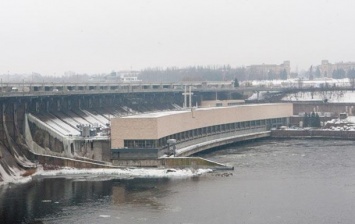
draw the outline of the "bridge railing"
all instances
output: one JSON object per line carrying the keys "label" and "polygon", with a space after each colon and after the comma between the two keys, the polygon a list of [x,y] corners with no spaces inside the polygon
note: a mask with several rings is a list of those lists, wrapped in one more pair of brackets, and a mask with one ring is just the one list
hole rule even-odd
{"label": "bridge railing", "polygon": [[232,81],[221,81],[217,82],[187,82],[165,83],[105,83],[34,83],[0,83],[0,97],[32,96],[51,95],[67,95],[90,94],[120,93],[149,92],[183,92],[186,86],[191,86],[193,91],[209,91],[207,92],[216,91],[237,91],[241,92],[248,91],[256,92],[267,91],[292,92],[301,91],[319,91],[354,90],[355,87],[350,85],[330,86],[302,86],[298,87],[292,86],[242,86],[235,88]]}
{"label": "bridge railing", "polygon": [[263,132],[268,130],[267,126],[265,125],[261,125],[263,126],[258,126],[231,131],[215,134],[201,137],[188,140],[181,142],[179,142],[175,145],[177,149],[183,148],[188,146],[193,145],[199,144],[205,142],[216,140],[224,138],[232,137],[240,135],[253,134],[251,133]]}
{"label": "bridge railing", "polygon": [[144,92],[183,92],[186,86],[192,86],[192,90],[215,90],[234,89],[232,82],[178,82],[176,83],[1,83],[0,88],[0,96],[16,96],[47,95],[63,95],[86,94],[115,93]]}

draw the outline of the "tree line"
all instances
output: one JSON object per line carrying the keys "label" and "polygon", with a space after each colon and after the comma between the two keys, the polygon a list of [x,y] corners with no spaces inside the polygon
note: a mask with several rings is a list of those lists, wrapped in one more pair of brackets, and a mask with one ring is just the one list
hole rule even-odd
{"label": "tree line", "polygon": [[193,66],[181,68],[173,67],[168,68],[164,69],[160,68],[151,68],[142,70],[139,75],[139,79],[150,82],[158,81],[163,82],[193,81],[224,81],[238,79],[239,81],[252,80],[272,80],[279,79],[286,80],[288,77],[287,71],[284,69],[279,72],[277,72],[270,70],[264,74],[261,74],[260,71],[253,71],[243,67],[232,68],[230,65],[225,65],[223,66]]}
{"label": "tree line", "polygon": [[164,82],[168,82],[191,81],[221,81],[234,80],[236,77],[240,80],[246,80],[244,68],[233,68],[227,64],[223,66],[193,66],[181,68],[173,67],[168,68],[164,69],[158,68],[150,68],[142,70],[139,75],[139,79],[149,82],[157,82],[155,81]]}

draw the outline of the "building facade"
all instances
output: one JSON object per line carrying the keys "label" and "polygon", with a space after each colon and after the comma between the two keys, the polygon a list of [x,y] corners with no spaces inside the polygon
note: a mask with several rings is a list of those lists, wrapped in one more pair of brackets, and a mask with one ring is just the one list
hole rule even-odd
{"label": "building facade", "polygon": [[320,77],[329,78],[334,78],[333,75],[334,71],[339,70],[344,70],[345,74],[346,75],[350,70],[355,69],[355,62],[343,62],[335,63],[333,64],[328,62],[330,61],[326,60],[322,60],[321,63],[322,64],[318,66],[318,68],[320,72]]}
{"label": "building facade", "polygon": [[265,131],[277,126],[288,125],[288,119],[293,113],[293,105],[289,103],[281,103],[277,104],[268,104],[246,105],[227,107],[201,108],[182,111],[171,111],[138,115],[111,119],[111,148],[117,152],[116,158],[121,158],[120,154],[133,152],[141,157],[145,157],[144,152],[147,152],[149,157],[159,156],[163,150],[167,148],[169,139],[175,139],[177,144],[183,142],[187,142],[208,136],[220,136],[224,133],[232,133],[241,130],[253,129],[257,127],[263,127]]}
{"label": "building facade", "polygon": [[246,70],[248,77],[249,80],[265,80],[282,79],[286,79],[290,77],[290,61],[283,61],[285,62],[279,65],[274,64],[270,64],[252,65],[246,67]]}

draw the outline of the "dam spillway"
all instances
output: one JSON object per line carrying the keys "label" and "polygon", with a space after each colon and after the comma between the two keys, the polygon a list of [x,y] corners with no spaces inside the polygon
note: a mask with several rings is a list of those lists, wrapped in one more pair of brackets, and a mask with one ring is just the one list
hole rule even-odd
{"label": "dam spillway", "polygon": [[[110,94],[88,95],[34,96],[4,97],[0,98],[2,105],[0,131],[0,182],[9,179],[20,178],[28,169],[36,167],[36,162],[32,153],[36,153],[54,156],[60,156],[90,161],[109,161],[111,157],[108,126],[112,117],[154,111],[178,109],[182,102],[182,97],[176,97],[176,93],[164,93],[124,94]],[[82,135],[83,127],[89,127],[97,133],[89,135],[91,130],[84,138]]]}

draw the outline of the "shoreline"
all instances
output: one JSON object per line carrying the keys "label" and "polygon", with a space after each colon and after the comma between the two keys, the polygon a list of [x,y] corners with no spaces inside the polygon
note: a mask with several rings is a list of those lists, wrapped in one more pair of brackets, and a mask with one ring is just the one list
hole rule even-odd
{"label": "shoreline", "polygon": [[[162,178],[172,178],[176,177],[185,178],[191,177],[195,175],[198,175],[220,169],[207,168],[207,167],[200,168],[192,167],[135,167],[113,166],[109,166],[106,164],[101,167],[94,168],[84,167],[69,167],[65,166],[61,167],[56,167],[60,169],[54,169],[44,170],[42,165],[38,166],[35,171],[28,175],[20,174],[12,177],[8,180],[0,181],[0,187],[11,184],[18,184],[27,183],[35,179],[42,177],[54,177],[58,175],[58,177],[66,177],[67,175],[69,179],[71,174],[95,175],[99,175],[103,178],[107,177],[108,178],[114,176],[121,178],[147,178],[151,177]],[[349,140],[355,140],[355,131],[343,130],[315,129],[285,129],[283,130],[271,130],[271,135],[267,138],[274,139],[326,139]],[[63,158],[57,157],[60,160],[69,158]],[[194,157],[185,157],[189,159]],[[173,172],[169,171],[173,170]],[[129,172],[134,171],[136,172]]]}
{"label": "shoreline", "polygon": [[355,131],[343,130],[339,130],[319,129],[287,129],[283,130],[271,130],[271,134],[270,137],[272,138],[276,138],[303,139],[328,139],[349,140],[355,140]]}

